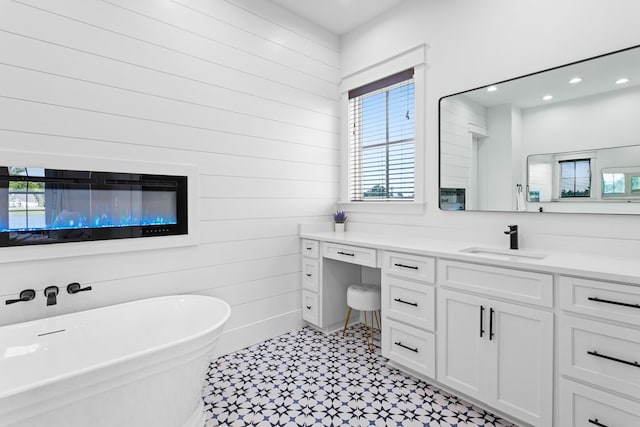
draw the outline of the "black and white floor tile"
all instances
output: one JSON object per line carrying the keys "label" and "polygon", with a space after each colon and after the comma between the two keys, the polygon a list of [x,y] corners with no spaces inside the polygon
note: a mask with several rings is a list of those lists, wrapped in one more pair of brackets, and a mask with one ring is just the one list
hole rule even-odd
{"label": "black and white floor tile", "polygon": [[259,427],[280,426],[352,426],[507,427],[516,426],[437,388],[387,365],[387,359],[381,356],[378,349],[374,354],[368,352],[363,335],[363,325],[355,325],[348,329],[346,338],[340,332],[326,335],[309,328],[284,335],[222,357],[212,362],[203,394],[207,419],[206,427],[225,426],[255,426]]}

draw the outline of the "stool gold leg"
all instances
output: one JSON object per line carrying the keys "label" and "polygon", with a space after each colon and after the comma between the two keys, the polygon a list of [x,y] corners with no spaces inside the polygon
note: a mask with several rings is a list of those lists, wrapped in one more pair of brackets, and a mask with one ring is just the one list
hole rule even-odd
{"label": "stool gold leg", "polygon": [[367,319],[366,315],[366,311],[364,312],[363,312],[365,320],[365,336],[367,341],[367,345],[370,353],[371,351],[371,354],[374,350],[373,340],[374,326],[374,312],[371,312],[370,316],[370,320],[371,326],[368,325],[366,319]]}
{"label": "stool gold leg", "polygon": [[351,306],[350,308],[349,306],[345,323],[343,330],[343,336],[345,336],[346,332],[346,328],[347,328],[350,317],[352,310]]}

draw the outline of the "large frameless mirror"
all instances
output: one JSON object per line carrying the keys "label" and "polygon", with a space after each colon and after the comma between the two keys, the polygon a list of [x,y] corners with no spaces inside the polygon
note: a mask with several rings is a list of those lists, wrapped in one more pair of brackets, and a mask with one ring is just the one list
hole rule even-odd
{"label": "large frameless mirror", "polygon": [[640,214],[640,47],[636,46],[582,61],[440,98],[440,208],[444,210],[464,210]]}

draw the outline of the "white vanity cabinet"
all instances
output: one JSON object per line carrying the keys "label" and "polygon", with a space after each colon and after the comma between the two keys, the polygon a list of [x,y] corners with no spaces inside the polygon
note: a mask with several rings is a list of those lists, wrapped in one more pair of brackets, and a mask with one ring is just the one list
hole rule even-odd
{"label": "white vanity cabinet", "polygon": [[431,378],[435,378],[435,258],[385,251],[382,255],[381,297],[382,301],[382,354],[390,359]]}
{"label": "white vanity cabinet", "polygon": [[[640,426],[640,406],[637,402],[640,398],[640,287],[562,275],[559,280],[561,312],[559,326],[559,369],[562,376],[560,383],[560,421],[562,426],[575,427],[584,425],[609,426]],[[576,383],[576,379],[584,384]]]}
{"label": "white vanity cabinet", "polygon": [[320,290],[320,270],[319,247],[319,242],[314,240],[303,239],[301,243],[302,244],[301,251],[302,255],[301,259],[302,279],[302,316],[304,320],[316,326],[320,326],[321,322],[320,315],[321,311]]}
{"label": "white vanity cabinet", "polygon": [[553,303],[551,298],[553,282],[551,275],[445,260],[440,260],[438,266],[438,300],[437,378],[440,382],[535,426],[552,426],[553,399],[553,313],[544,309],[522,305],[521,300],[543,307]]}

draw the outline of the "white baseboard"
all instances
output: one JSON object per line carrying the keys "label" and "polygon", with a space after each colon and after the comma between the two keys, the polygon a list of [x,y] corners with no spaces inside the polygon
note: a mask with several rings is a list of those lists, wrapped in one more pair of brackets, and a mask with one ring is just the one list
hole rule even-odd
{"label": "white baseboard", "polygon": [[301,329],[303,325],[301,308],[293,311],[228,330],[224,331],[216,348],[214,354],[214,358],[222,356],[253,345],[274,337],[290,332]]}

